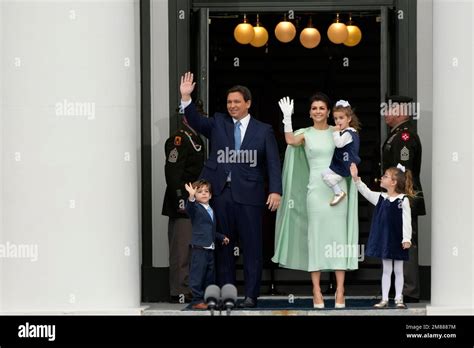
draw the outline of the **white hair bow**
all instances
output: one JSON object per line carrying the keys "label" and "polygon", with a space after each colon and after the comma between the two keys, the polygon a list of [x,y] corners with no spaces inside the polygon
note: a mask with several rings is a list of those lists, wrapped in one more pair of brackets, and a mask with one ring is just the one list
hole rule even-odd
{"label": "white hair bow", "polygon": [[397,164],[397,168],[401,170],[401,171],[405,173],[406,169],[405,170],[405,166],[404,166],[399,163]]}
{"label": "white hair bow", "polygon": [[345,107],[350,107],[350,105],[348,101],[344,100],[340,100],[336,102],[336,107],[340,106]]}

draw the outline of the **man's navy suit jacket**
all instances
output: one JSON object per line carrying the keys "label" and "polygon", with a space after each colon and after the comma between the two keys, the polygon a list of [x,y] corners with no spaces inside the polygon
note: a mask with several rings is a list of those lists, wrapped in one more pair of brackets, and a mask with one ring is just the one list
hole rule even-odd
{"label": "man's navy suit jacket", "polygon": [[197,111],[193,102],[185,110],[185,114],[191,127],[209,139],[211,145],[209,157],[205,164],[200,176],[211,183],[214,196],[219,196],[223,190],[230,172],[231,172],[231,183],[232,197],[235,202],[242,204],[260,206],[264,205],[266,201],[264,184],[266,175],[268,175],[269,183],[269,192],[282,194],[281,168],[278,148],[272,127],[251,117],[243,140],[240,149],[251,151],[256,161],[255,163],[234,163],[225,153],[235,149],[234,136],[234,121],[228,114],[217,113],[211,118],[203,117]]}

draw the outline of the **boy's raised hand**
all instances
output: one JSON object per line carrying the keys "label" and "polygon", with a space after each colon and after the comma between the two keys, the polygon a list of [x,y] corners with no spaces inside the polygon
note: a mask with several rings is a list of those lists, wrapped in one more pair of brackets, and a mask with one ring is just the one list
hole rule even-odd
{"label": "boy's raised hand", "polygon": [[185,183],[185,188],[189,194],[189,199],[193,199],[196,192],[197,191],[193,188],[192,183]]}
{"label": "boy's raised hand", "polygon": [[222,242],[223,245],[228,245],[230,241],[228,237],[226,236],[225,236]]}

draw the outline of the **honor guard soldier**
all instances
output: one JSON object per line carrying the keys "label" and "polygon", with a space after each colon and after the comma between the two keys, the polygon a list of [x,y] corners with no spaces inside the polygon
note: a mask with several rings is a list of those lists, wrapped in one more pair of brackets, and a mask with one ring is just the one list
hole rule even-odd
{"label": "honor guard soldier", "polygon": [[190,302],[192,297],[189,285],[189,272],[190,248],[192,229],[191,221],[185,211],[185,203],[188,198],[188,194],[185,188],[185,183],[196,181],[202,169],[205,157],[205,151],[203,140],[189,125],[183,114],[181,127],[168,138],[165,144],[165,152],[166,156],[165,173],[167,187],[165,194],[162,215],[170,217],[168,226],[170,277],[169,276],[171,302]]}
{"label": "honor guard soldier", "polygon": [[419,111],[410,97],[400,96],[389,96],[385,105],[385,110],[382,110],[385,116],[385,122],[391,129],[389,134],[382,147],[382,166],[381,171],[383,174],[387,168],[394,167],[399,163],[407,169],[411,170],[413,175],[413,186],[414,190],[417,194],[411,201],[412,225],[412,246],[409,250],[409,260],[404,263],[404,288],[405,302],[418,302],[420,297],[418,255],[418,223],[417,216],[426,215],[425,206],[420,178],[420,172],[422,157],[422,148],[420,140],[416,130],[416,123],[410,118],[418,115]]}

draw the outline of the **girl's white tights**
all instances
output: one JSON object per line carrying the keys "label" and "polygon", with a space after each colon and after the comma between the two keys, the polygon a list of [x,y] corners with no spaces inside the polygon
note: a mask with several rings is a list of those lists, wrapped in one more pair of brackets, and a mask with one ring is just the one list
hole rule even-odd
{"label": "girl's white tights", "polygon": [[[404,283],[403,268],[403,260],[382,259],[383,264],[382,287],[382,301],[388,301],[388,297],[391,284],[391,280],[392,268],[395,273],[395,299],[402,299],[402,292]],[[391,267],[393,263],[393,268]]]}

